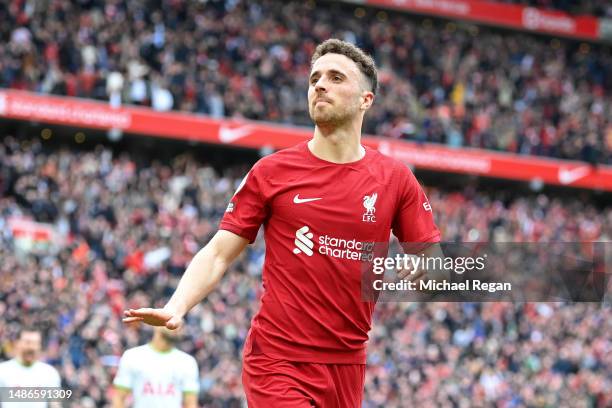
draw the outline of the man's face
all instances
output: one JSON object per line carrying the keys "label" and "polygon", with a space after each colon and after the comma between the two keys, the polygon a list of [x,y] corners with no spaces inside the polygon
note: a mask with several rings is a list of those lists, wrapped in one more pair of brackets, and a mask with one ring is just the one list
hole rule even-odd
{"label": "man's face", "polygon": [[365,81],[355,62],[343,55],[331,53],[324,55],[317,59],[313,65],[309,79],[308,100],[310,117],[318,125],[328,124],[335,125],[347,122],[357,116],[364,101],[364,95],[368,94],[365,88]]}
{"label": "man's face", "polygon": [[21,333],[20,337],[17,343],[17,354],[22,363],[26,365],[30,365],[37,361],[39,357],[42,345],[41,333],[34,331],[30,332],[26,331]]}

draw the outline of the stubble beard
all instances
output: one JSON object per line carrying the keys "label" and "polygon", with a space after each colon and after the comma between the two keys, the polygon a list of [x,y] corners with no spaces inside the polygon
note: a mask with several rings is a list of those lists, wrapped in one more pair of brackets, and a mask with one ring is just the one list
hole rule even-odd
{"label": "stubble beard", "polygon": [[21,360],[25,363],[29,365],[34,363],[37,359],[37,352],[33,350],[24,350],[21,354]]}
{"label": "stubble beard", "polygon": [[355,114],[349,107],[344,107],[342,110],[335,107],[327,107],[327,109],[317,109],[316,105],[310,109],[310,116],[316,126],[333,127],[338,127],[343,124],[352,120]]}

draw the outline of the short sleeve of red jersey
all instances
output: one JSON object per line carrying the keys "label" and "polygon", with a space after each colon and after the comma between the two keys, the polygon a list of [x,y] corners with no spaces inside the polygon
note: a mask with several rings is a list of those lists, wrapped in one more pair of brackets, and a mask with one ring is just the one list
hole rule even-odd
{"label": "short sleeve of red jersey", "polygon": [[440,241],[440,233],[434,222],[432,208],[424,192],[412,172],[407,167],[402,164],[398,164],[396,170],[396,179],[399,183],[398,188],[397,204],[392,226],[393,234],[403,243],[431,243]]}
{"label": "short sleeve of red jersey", "polygon": [[248,240],[253,243],[260,227],[267,215],[267,208],[263,190],[265,182],[261,173],[261,168],[257,163],[246,175],[237,189],[228,206],[220,224],[219,229],[230,231]]}

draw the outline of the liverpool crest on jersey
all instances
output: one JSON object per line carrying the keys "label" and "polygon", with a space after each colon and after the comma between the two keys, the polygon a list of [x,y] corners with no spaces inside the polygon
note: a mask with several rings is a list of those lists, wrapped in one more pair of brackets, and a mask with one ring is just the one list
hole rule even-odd
{"label": "liverpool crest on jersey", "polygon": [[373,193],[372,195],[367,195],[363,197],[363,204],[365,211],[362,217],[362,222],[376,222],[375,214],[376,210],[375,206],[377,198],[377,193]]}

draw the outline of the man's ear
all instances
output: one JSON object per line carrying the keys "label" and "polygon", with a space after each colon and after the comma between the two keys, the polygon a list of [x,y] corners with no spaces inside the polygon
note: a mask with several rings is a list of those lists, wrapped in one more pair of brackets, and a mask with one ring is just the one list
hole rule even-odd
{"label": "man's ear", "polygon": [[365,111],[369,109],[373,103],[375,98],[375,95],[370,91],[363,90],[361,98],[362,98],[362,102],[360,108]]}

